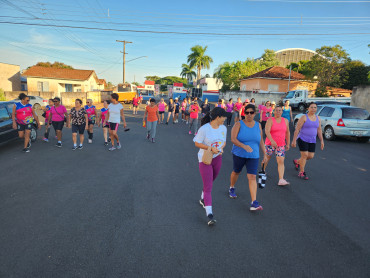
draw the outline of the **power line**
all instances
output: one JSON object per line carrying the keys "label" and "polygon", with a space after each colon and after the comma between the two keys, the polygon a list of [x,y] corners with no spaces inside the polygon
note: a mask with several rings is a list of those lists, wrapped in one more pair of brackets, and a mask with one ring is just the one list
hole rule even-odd
{"label": "power line", "polygon": [[170,34],[193,35],[202,35],[225,36],[335,36],[342,35],[340,36],[349,35],[369,35],[370,33],[365,32],[357,33],[352,32],[350,33],[295,33],[297,34],[289,33],[259,33],[261,34],[253,33],[217,33],[195,32],[187,32],[165,31],[139,30],[125,29],[104,28],[94,27],[75,26],[65,25],[42,24],[36,23],[15,22],[5,21],[1,21],[0,24],[26,25],[31,26],[53,27],[62,28],[80,29],[91,30],[109,31],[124,32],[142,33],[165,34]]}

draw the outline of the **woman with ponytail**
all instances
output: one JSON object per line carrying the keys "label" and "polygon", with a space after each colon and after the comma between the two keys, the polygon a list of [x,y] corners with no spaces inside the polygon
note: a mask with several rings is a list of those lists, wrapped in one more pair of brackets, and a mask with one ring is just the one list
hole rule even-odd
{"label": "woman with ponytail", "polygon": [[[224,124],[224,122],[227,116],[227,112],[221,107],[215,107],[212,111],[205,114],[201,121],[201,127],[193,140],[195,142],[195,146],[200,149],[198,153],[199,169],[203,183],[203,190],[201,196],[200,203],[206,211],[208,225],[212,225],[216,223],[213,215],[212,206],[212,198],[211,194],[214,180],[215,180],[220,170],[222,163],[222,156],[223,150],[226,144],[226,138],[227,130]],[[212,162],[209,165],[202,162],[203,158],[204,150],[210,150],[213,154]]]}

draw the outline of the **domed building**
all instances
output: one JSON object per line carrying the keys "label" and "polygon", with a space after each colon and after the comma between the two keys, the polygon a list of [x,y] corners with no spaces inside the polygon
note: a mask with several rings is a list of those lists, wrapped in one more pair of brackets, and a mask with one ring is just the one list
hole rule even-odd
{"label": "domed building", "polygon": [[285,67],[291,64],[292,62],[297,63],[302,60],[311,60],[312,57],[317,54],[316,52],[308,49],[300,48],[286,48],[288,49],[283,49],[275,52],[277,58],[280,62],[280,66]]}

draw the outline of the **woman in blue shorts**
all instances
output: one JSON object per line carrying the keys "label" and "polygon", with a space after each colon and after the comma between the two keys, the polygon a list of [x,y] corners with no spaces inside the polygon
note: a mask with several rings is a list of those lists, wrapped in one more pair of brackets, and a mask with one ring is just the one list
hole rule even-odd
{"label": "woman in blue shorts", "polygon": [[231,140],[234,145],[232,149],[233,159],[233,170],[231,174],[230,181],[229,197],[235,199],[237,196],[235,192],[235,187],[234,187],[243,168],[245,166],[247,170],[247,176],[249,184],[249,188],[251,197],[251,203],[250,210],[254,211],[263,209],[256,199],[257,191],[257,184],[256,179],[259,162],[259,147],[261,150],[265,157],[266,154],[262,133],[262,128],[260,124],[254,120],[256,109],[255,105],[249,103],[245,108],[245,119],[236,122],[231,132]]}

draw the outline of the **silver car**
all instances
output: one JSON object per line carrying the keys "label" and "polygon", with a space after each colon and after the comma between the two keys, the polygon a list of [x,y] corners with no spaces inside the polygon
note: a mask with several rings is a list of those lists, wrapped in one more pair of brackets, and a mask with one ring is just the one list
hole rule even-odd
{"label": "silver car", "polygon": [[[47,103],[48,105],[48,100],[43,98],[39,96],[28,96],[30,100],[30,104],[32,105],[34,109],[38,110],[42,108],[42,107],[46,107]],[[15,99],[14,102],[20,102],[20,100],[19,99]]]}
{"label": "silver car", "polygon": [[[359,142],[368,142],[370,137],[370,116],[369,112],[364,109],[356,107],[344,105],[332,105],[329,104],[325,105],[318,105],[316,115],[320,116],[321,122],[321,126],[323,131],[323,135],[326,140],[334,140],[338,136],[345,136],[356,137]],[[294,127],[296,125],[300,117],[301,117],[305,114],[298,114],[294,119]]]}

